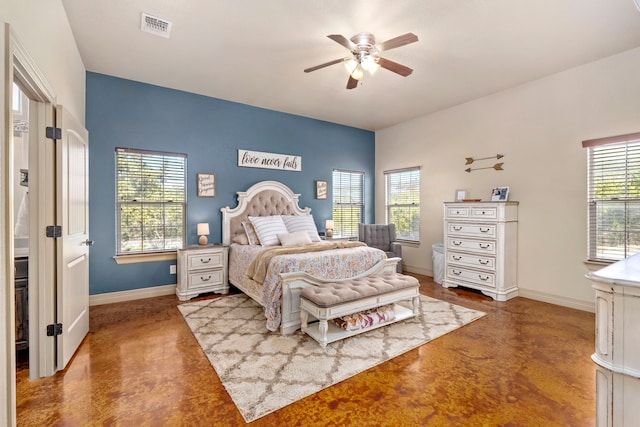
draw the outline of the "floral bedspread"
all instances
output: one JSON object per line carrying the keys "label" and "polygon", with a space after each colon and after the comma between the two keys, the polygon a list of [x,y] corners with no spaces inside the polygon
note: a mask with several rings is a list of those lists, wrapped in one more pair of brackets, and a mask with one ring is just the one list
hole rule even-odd
{"label": "floral bedspread", "polygon": [[[276,331],[280,327],[281,315],[280,305],[282,294],[280,273],[303,271],[313,276],[328,279],[340,279],[354,276],[365,271],[386,257],[385,253],[378,249],[364,246],[360,247],[341,249],[332,249],[320,252],[297,254],[280,255],[272,258],[261,290],[262,300],[267,321],[267,328],[272,331]],[[236,283],[241,279],[243,286],[251,287],[251,281],[246,275],[246,271],[252,260],[262,248],[248,245],[232,245],[229,267],[229,278]]]}

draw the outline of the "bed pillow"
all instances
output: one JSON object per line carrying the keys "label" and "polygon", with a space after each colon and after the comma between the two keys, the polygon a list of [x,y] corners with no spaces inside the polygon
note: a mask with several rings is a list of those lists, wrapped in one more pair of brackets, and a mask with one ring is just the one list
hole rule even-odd
{"label": "bed pillow", "polygon": [[249,245],[260,245],[260,241],[255,231],[255,229],[253,225],[250,221],[242,221],[241,224],[245,231],[246,237]]}
{"label": "bed pillow", "polygon": [[321,240],[316,227],[315,222],[312,215],[304,215],[300,216],[292,215],[283,215],[282,218],[288,232],[292,233],[300,231],[305,231],[309,237],[312,242],[320,242]]}
{"label": "bed pillow", "polygon": [[248,245],[249,243],[248,239],[246,235],[247,234],[238,234],[232,239],[232,243],[234,243],[242,245]]}
{"label": "bed pillow", "polygon": [[303,244],[312,243],[310,237],[306,231],[298,231],[292,233],[278,234],[278,237],[282,246],[289,246]]}
{"label": "bed pillow", "polygon": [[278,245],[280,242],[277,234],[284,234],[288,233],[287,229],[280,215],[275,216],[254,217],[250,216],[248,217],[253,225],[261,245],[262,247]]}

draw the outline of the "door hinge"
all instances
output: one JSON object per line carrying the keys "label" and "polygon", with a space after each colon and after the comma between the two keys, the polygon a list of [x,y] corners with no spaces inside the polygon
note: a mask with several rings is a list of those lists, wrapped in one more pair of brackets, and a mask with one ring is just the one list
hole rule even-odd
{"label": "door hinge", "polygon": [[62,138],[61,128],[51,127],[46,127],[46,138],[52,139],[56,139],[57,140]]}
{"label": "door hinge", "polygon": [[51,238],[58,238],[62,236],[62,227],[57,225],[55,226],[46,226],[46,237]]}
{"label": "door hinge", "polygon": [[60,323],[54,323],[56,324],[51,324],[47,325],[47,336],[57,336],[62,334],[63,330],[62,326],[64,326]]}

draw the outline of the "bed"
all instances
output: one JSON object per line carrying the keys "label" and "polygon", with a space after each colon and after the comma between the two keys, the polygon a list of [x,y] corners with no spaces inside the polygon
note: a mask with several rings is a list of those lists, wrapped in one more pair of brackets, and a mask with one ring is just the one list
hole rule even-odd
{"label": "bed", "polygon": [[267,328],[272,331],[280,330],[281,334],[289,334],[300,328],[300,292],[303,287],[316,286],[324,281],[340,281],[372,274],[379,274],[395,271],[398,258],[388,259],[383,251],[364,245],[359,242],[327,241],[305,245],[310,251],[296,250],[292,253],[282,253],[285,249],[279,248],[262,262],[267,267],[258,274],[255,267],[258,257],[267,255],[268,249],[247,239],[249,217],[297,216],[311,216],[311,209],[299,207],[299,196],[284,184],[274,181],[263,181],[252,186],[246,191],[238,192],[238,206],[222,208],[222,243],[229,246],[229,283],[264,307]]}

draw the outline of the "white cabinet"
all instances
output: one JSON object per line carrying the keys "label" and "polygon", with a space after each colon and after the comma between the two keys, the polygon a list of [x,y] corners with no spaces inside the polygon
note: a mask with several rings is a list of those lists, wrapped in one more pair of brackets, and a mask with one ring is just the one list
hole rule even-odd
{"label": "white cabinet", "polygon": [[640,417],[640,343],[638,333],[640,326],[640,253],[587,275],[592,281],[595,292],[596,311],[595,320],[595,352],[591,358],[599,365],[596,375],[596,423],[597,427],[612,426],[636,426]]}
{"label": "white cabinet", "polygon": [[178,281],[176,289],[176,294],[181,301],[185,301],[202,293],[212,292],[221,293],[229,293],[227,261],[228,257],[228,247],[217,245],[198,246],[191,246],[178,250]]}
{"label": "white cabinet", "polygon": [[442,285],[447,288],[461,286],[480,290],[484,294],[502,302],[518,295],[517,278],[517,216],[518,202],[474,202],[468,203],[450,202],[444,204],[444,229],[445,275]]}

